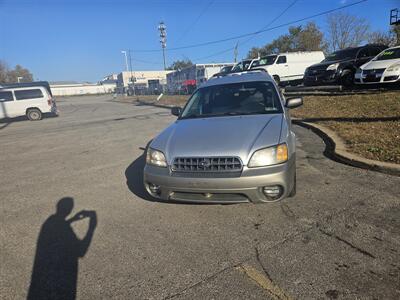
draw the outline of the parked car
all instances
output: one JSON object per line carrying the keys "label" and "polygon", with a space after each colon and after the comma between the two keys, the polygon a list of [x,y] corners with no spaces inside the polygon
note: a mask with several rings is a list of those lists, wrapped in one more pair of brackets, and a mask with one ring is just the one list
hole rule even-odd
{"label": "parked car", "polygon": [[383,50],[388,47],[383,45],[368,44],[363,46],[343,49],[335,52],[329,55],[320,63],[312,65],[306,69],[303,81],[305,85],[310,86],[314,85],[335,84],[347,86],[351,86],[354,80],[354,76],[357,68],[369,61]]}
{"label": "parked car", "polygon": [[387,84],[400,83],[400,46],[389,48],[383,51],[370,61],[362,66],[356,71],[355,76],[355,84],[370,84],[383,83]]}
{"label": "parked car", "polygon": [[257,70],[231,74],[211,79],[198,88],[188,101],[184,108],[174,107],[171,112],[179,118],[154,139],[147,148],[144,172],[144,187],[151,196],[164,200],[215,203],[253,202],[257,203],[277,201],[296,194],[296,157],[295,140],[288,109],[302,105],[302,98],[284,99],[272,77],[263,71]]}
{"label": "parked car", "polygon": [[31,86],[24,84],[23,87],[18,87],[15,83],[14,87],[9,87],[12,85],[4,86],[0,89],[0,118],[12,118],[26,115],[29,120],[41,120],[44,114],[50,114],[57,115],[58,113],[55,100],[51,95],[47,88],[48,87],[35,85]]}
{"label": "parked car", "polygon": [[[221,68],[219,72],[212,75],[212,77],[216,77],[223,76],[229,73],[231,73],[234,66],[234,65],[230,66],[226,66]],[[203,80],[202,82],[204,82]]]}
{"label": "parked car", "polygon": [[278,84],[284,85],[290,83],[301,82],[303,78],[306,68],[324,59],[325,57],[322,51],[308,51],[306,52],[292,52],[284,53],[273,55],[269,55],[262,57],[257,61],[252,62],[249,69],[260,68],[265,69],[274,79]]}
{"label": "parked car", "polygon": [[231,72],[240,72],[245,71],[249,69],[251,64],[255,61],[259,60],[257,59],[245,59],[235,64],[232,69]]}

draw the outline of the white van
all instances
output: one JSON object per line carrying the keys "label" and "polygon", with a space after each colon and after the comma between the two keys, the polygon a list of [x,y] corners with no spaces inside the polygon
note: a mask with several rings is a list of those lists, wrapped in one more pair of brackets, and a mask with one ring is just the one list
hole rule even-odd
{"label": "white van", "polygon": [[41,120],[44,114],[53,114],[57,115],[58,111],[57,112],[56,104],[49,91],[44,86],[32,86],[28,87],[6,87],[0,88],[0,119],[7,118],[13,118],[27,115],[29,120]]}
{"label": "white van", "polygon": [[306,52],[292,52],[276,54],[264,56],[259,59],[252,62],[249,69],[260,68],[265,69],[275,80],[278,84],[283,83],[288,83],[292,81],[300,81],[303,79],[306,68],[314,64],[322,61],[325,57],[322,51],[308,51]]}

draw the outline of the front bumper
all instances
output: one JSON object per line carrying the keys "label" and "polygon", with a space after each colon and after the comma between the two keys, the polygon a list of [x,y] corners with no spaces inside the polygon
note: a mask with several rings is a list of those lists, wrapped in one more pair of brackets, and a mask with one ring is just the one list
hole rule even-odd
{"label": "front bumper", "polygon": [[309,86],[327,84],[336,84],[340,83],[340,72],[339,72],[335,70],[319,70],[315,75],[311,72],[304,75],[303,80],[304,85]]}
{"label": "front bumper", "polygon": [[366,74],[363,72],[356,72],[354,82],[357,84],[374,84],[389,83],[393,83],[400,82],[400,72],[396,71],[382,71],[384,72],[379,72],[371,74]]}
{"label": "front bumper", "polygon": [[[144,173],[144,184],[147,191],[151,196],[164,200],[203,203],[229,203],[252,202],[272,202],[263,193],[262,188],[266,186],[280,186],[283,190],[282,196],[273,201],[277,201],[287,197],[293,187],[295,178],[295,155],[289,161],[283,164],[273,166],[258,168],[250,168],[244,167],[240,177],[222,178],[198,177],[181,177],[173,176],[168,168],[161,168],[145,164]],[[155,194],[149,188],[149,184],[151,184],[159,186],[159,193]]]}

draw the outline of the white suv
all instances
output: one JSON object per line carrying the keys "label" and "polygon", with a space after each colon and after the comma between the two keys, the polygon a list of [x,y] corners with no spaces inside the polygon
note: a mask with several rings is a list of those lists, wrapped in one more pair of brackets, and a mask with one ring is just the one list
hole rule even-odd
{"label": "white suv", "polygon": [[57,115],[58,113],[55,101],[49,91],[43,86],[32,86],[28,87],[6,87],[0,88],[0,119],[7,118],[13,118],[26,115],[29,120],[41,120],[44,114],[50,114]]}

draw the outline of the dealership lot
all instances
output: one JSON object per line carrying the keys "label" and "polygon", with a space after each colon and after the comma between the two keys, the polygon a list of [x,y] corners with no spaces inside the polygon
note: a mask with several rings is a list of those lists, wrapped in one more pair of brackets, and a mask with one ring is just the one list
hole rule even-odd
{"label": "dealership lot", "polygon": [[[111,96],[88,96],[83,97],[59,98],[60,116],[36,122],[22,121],[0,124],[0,195],[1,211],[0,294],[3,299],[25,298],[29,288],[40,228],[47,218],[54,213],[57,202],[64,197],[74,197],[74,206],[72,215],[81,210],[94,210],[97,215],[97,225],[86,255],[79,260],[77,298],[122,299],[168,299],[221,298],[225,299],[346,298],[400,298],[400,178],[343,165],[330,160],[323,155],[325,146],[322,140],[311,131],[295,126],[298,139],[297,166],[297,197],[273,204],[209,205],[177,204],[150,201],[144,192],[141,179],[144,162],[143,149],[151,139],[174,119],[166,109],[115,102]],[[71,225],[81,239],[85,234],[88,222],[84,219]]]}

